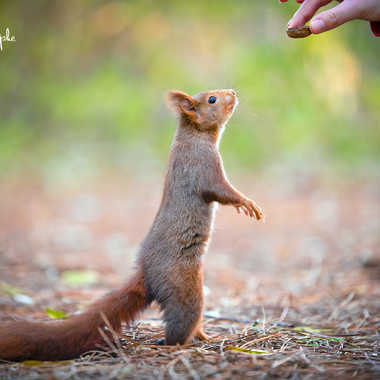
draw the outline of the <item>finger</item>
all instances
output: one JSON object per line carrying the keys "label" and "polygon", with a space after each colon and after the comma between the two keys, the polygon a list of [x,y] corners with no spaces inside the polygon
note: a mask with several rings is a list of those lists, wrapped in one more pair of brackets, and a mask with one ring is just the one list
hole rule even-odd
{"label": "finger", "polygon": [[305,0],[295,13],[292,18],[289,22],[287,26],[289,28],[306,25],[304,24],[311,19],[319,8],[331,2],[333,0]]}
{"label": "finger", "polygon": [[344,1],[337,6],[326,11],[322,12],[312,19],[310,23],[310,29],[313,34],[318,34],[332,29],[338,26],[359,16],[360,10],[358,5],[352,2]]}

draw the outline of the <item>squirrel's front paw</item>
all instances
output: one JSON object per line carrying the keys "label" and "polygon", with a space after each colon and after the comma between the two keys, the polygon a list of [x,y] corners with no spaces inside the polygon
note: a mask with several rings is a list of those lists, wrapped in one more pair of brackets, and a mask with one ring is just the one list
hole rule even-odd
{"label": "squirrel's front paw", "polygon": [[256,217],[257,220],[263,220],[264,216],[263,212],[259,206],[253,201],[249,199],[245,199],[241,205],[236,206],[236,207],[239,213],[240,209],[240,207],[242,208],[246,215],[248,215],[251,217]]}

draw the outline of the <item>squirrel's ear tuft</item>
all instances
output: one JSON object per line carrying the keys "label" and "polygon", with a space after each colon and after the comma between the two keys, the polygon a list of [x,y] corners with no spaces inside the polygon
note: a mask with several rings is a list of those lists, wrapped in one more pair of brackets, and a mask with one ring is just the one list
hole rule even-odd
{"label": "squirrel's ear tuft", "polygon": [[173,109],[177,114],[182,115],[186,115],[190,119],[195,122],[197,118],[196,109],[196,100],[189,95],[183,92],[179,91],[170,91],[167,96],[167,99],[169,108]]}

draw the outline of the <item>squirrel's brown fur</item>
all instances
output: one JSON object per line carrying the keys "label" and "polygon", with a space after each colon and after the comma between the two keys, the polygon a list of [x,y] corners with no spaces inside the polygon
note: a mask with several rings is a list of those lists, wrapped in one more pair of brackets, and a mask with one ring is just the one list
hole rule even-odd
{"label": "squirrel's brown fur", "polygon": [[119,331],[122,322],[128,323],[154,300],[158,302],[164,312],[166,345],[186,344],[196,335],[201,338],[207,338],[201,327],[203,300],[202,281],[202,256],[206,251],[212,229],[215,202],[231,205],[258,219],[263,217],[261,210],[249,199],[232,187],[226,177],[218,147],[220,137],[237,104],[237,98],[234,90],[218,90],[198,94],[193,97],[178,91],[171,91],[168,96],[169,104],[179,116],[179,124],[171,149],[161,204],[150,230],[140,247],[137,260],[137,271],[134,277],[122,288],[93,303],[86,312],[61,321],[45,322],[20,321],[3,323],[0,327],[0,359],[11,360],[35,359],[40,360],[57,360],[74,358],[85,352],[96,348],[104,342],[100,330],[107,331],[105,319],[115,331]]}

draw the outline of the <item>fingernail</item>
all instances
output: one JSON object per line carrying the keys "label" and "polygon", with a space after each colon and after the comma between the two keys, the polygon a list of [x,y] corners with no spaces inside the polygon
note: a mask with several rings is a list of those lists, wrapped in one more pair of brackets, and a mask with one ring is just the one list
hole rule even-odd
{"label": "fingernail", "polygon": [[325,29],[325,23],[320,19],[315,19],[317,20],[312,20],[310,23],[310,28],[312,33],[317,34],[323,32]]}

